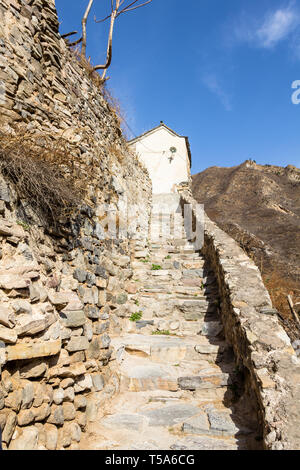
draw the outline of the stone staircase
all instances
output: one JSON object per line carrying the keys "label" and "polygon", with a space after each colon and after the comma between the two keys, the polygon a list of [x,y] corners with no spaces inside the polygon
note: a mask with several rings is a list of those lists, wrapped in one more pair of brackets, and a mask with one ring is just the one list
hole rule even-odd
{"label": "stone staircase", "polygon": [[[161,223],[165,216],[152,216],[152,235],[154,239],[148,250],[137,248],[135,255],[133,280],[137,283],[136,293],[130,295],[131,315],[123,320],[122,333],[111,340],[117,354],[115,360],[120,378],[120,392],[111,402],[98,423],[94,425],[83,444],[87,449],[158,450],[167,449],[178,450],[261,449],[261,442],[253,410],[244,396],[243,379],[236,369],[232,351],[224,339],[222,325],[219,318],[219,302],[216,280],[205,260],[186,238],[182,215],[178,211],[170,225],[171,233],[161,232]],[[179,201],[174,197],[175,205]]]}

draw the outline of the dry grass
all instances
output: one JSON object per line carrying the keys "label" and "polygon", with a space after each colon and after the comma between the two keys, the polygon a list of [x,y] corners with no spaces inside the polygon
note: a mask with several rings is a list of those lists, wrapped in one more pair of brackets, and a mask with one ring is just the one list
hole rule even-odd
{"label": "dry grass", "polygon": [[106,85],[108,79],[102,79],[99,73],[94,70],[94,66],[91,61],[82,56],[79,47],[70,50],[85,72],[88,77],[92,82],[99,90],[109,106],[110,110],[115,116],[116,119],[119,126],[125,121],[124,114],[119,101],[114,97],[108,89]]}
{"label": "dry grass", "polygon": [[43,224],[57,226],[61,220],[74,214],[80,205],[85,194],[87,179],[88,175],[83,172],[79,162],[76,158],[76,152],[70,142],[62,138],[53,139],[52,135],[27,133],[19,131],[13,135],[0,134],[0,173],[12,183],[19,199],[28,202]]}
{"label": "dry grass", "polygon": [[80,51],[79,47],[71,49],[70,50],[82,67],[86,73],[86,74],[97,88],[101,91],[103,91],[104,83],[105,85],[105,80],[103,80],[97,71],[94,71],[94,67],[91,62],[81,55]]}
{"label": "dry grass", "polygon": [[300,287],[298,282],[290,278],[283,277],[279,272],[274,271],[270,273],[263,274],[263,280],[267,289],[268,289],[273,304],[280,314],[281,319],[284,325],[288,330],[290,337],[293,339],[299,338],[300,334],[300,330],[294,320],[286,296],[291,295],[295,303],[300,301]]}

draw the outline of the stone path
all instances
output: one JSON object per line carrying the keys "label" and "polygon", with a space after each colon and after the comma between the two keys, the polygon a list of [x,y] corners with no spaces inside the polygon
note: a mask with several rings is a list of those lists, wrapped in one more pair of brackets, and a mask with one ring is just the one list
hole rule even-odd
{"label": "stone path", "polygon": [[[224,340],[218,312],[219,304],[215,277],[203,259],[186,240],[182,218],[176,217],[175,232],[181,234],[180,238],[170,238],[166,241],[152,243],[149,252],[136,251],[136,260],[133,264],[134,274],[133,278],[141,288],[130,296],[133,316],[124,320],[122,334],[112,340],[116,352],[116,366],[120,375],[120,392],[109,404],[98,421],[90,426],[80,446],[85,449],[160,450],[166,449],[179,450],[259,449],[261,445],[256,427],[255,415],[243,395],[243,381],[236,370],[232,352]],[[152,218],[152,229],[158,229],[160,220]]]}

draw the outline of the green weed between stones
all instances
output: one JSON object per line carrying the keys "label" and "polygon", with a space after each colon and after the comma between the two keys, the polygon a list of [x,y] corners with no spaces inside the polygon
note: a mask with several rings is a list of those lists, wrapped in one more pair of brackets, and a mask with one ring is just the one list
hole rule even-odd
{"label": "green weed between stones", "polygon": [[143,312],[142,311],[138,311],[140,312],[133,313],[130,318],[130,321],[135,322],[141,320],[142,316],[143,316]]}
{"label": "green weed between stones", "polygon": [[152,266],[151,270],[153,271],[162,270],[162,267],[159,265],[152,264]]}
{"label": "green weed between stones", "polygon": [[17,221],[17,224],[23,227],[24,230],[29,231],[30,229],[30,225],[22,221]]}
{"label": "green weed between stones", "polygon": [[153,330],[152,335],[157,335],[176,336],[176,334],[172,334],[169,330],[163,330],[161,331],[154,331]]}

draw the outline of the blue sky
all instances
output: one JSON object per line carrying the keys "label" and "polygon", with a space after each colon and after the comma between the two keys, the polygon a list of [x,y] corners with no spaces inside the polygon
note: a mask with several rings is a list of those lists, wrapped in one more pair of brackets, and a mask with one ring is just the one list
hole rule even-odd
{"label": "blue sky", "polygon": [[[189,136],[193,160],[193,174],[211,166],[235,166],[250,158],[262,164],[271,164],[283,166],[290,164],[300,167],[300,106],[292,103],[292,83],[300,78],[300,0],[189,0],[153,0],[150,5],[119,17],[116,24],[113,48],[113,61],[108,73],[108,86],[115,98],[119,100],[126,121],[131,130],[127,130],[128,137],[136,136],[158,125],[161,120],[180,134]],[[88,53],[94,64],[105,62],[108,24],[96,24],[93,17],[101,18],[107,14],[110,0],[95,0],[88,24]],[[62,34],[80,28],[81,17],[89,0],[56,0]]]}

